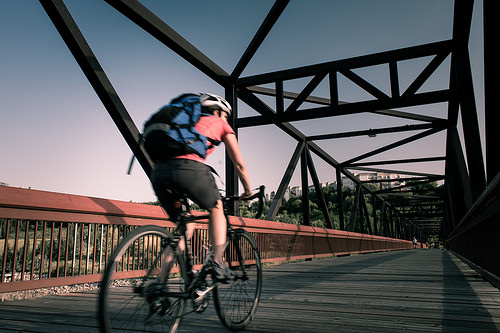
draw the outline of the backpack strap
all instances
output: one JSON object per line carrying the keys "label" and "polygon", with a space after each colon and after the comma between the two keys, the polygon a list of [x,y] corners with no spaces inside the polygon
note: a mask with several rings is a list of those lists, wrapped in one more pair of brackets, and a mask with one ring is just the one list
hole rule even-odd
{"label": "backpack strap", "polygon": [[[221,141],[207,137],[208,136],[205,136],[209,144],[208,145],[208,149],[210,149],[219,145],[220,145]],[[199,118],[207,116],[210,117],[214,116],[214,115],[202,113]]]}
{"label": "backpack strap", "polygon": [[159,130],[162,131],[167,131],[172,127],[168,124],[164,123],[154,123],[148,126],[144,129],[144,133],[141,135],[144,137],[151,133],[151,132]]}
{"label": "backpack strap", "polygon": [[208,149],[210,149],[217,146],[221,143],[221,141],[213,139],[206,137],[207,141],[209,142]]}

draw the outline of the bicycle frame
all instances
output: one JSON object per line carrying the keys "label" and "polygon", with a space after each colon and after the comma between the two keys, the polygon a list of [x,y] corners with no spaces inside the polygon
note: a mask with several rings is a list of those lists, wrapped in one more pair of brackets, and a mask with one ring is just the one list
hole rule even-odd
{"label": "bicycle frame", "polygon": [[[180,213],[176,223],[176,227],[174,230],[174,238],[171,242],[171,244],[166,244],[162,251],[165,251],[167,245],[171,245],[174,251],[179,247],[179,242],[184,241],[186,260],[186,270],[188,273],[188,286],[186,292],[181,297],[189,298],[189,295],[199,286],[199,282],[205,282],[213,261],[213,255],[212,251],[209,251],[207,258],[196,276],[193,273],[193,260],[191,244],[191,235],[188,235],[187,224],[196,222],[196,221],[209,218],[210,214],[205,214],[198,216],[194,216],[190,215],[190,209],[186,198],[183,194],[180,199],[181,205],[185,210]],[[234,235],[234,231],[229,222],[228,213],[226,205],[229,202],[241,199],[238,197],[222,197],[223,209],[227,227],[227,235],[229,239],[233,239]],[[264,186],[260,186],[258,192],[246,200],[251,200],[257,198],[259,199],[259,208],[256,216],[261,216],[263,209],[263,204]],[[214,289],[212,285],[210,289]],[[168,275],[169,270],[168,268],[167,273]]]}
{"label": "bicycle frame", "polygon": [[[210,249],[199,272],[193,272],[194,261],[189,224],[209,217],[210,213],[197,216],[191,215],[186,201],[179,208],[185,208],[171,218],[177,223],[172,233],[159,226],[151,225],[135,229],[122,240],[113,253],[105,272],[99,298],[99,318],[103,332],[111,332],[115,329],[137,327],[144,329],[153,328],[159,325],[170,327],[170,332],[176,332],[183,316],[191,312],[203,312],[209,304],[208,294],[212,292],[217,314],[224,325],[231,329],[242,329],[250,322],[257,308],[262,282],[262,275],[259,252],[254,240],[248,232],[239,228],[234,229],[230,226],[226,207],[226,203],[239,198],[222,198],[227,227],[227,242],[224,251],[224,259],[235,274],[231,280],[217,280],[208,276],[212,273],[213,255]],[[161,242],[152,255],[152,262],[147,262],[148,267],[140,278],[132,282],[132,291],[124,285],[111,286],[117,265],[143,244],[151,242],[150,236],[160,237]],[[259,198],[262,208],[263,192],[262,186],[260,191],[250,199]],[[123,303],[119,301],[127,292],[132,294],[128,301]],[[184,311],[188,300],[192,301],[193,311]],[[136,316],[128,316],[129,311],[142,314]],[[179,269],[179,276],[170,274],[177,272],[177,264]],[[251,306],[243,306],[240,304],[251,304]],[[180,196],[181,202],[186,197]]]}

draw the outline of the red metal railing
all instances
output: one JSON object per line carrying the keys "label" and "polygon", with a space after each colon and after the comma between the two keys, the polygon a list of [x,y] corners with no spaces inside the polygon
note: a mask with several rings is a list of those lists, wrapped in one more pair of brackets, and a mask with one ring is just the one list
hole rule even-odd
{"label": "red metal railing", "polygon": [[[100,281],[104,269],[109,256],[125,234],[134,228],[144,225],[153,224],[170,228],[174,226],[160,207],[148,205],[58,193],[14,188],[2,186],[0,190],[0,293],[14,291]],[[269,262],[391,250],[408,249],[413,247],[411,242],[383,237],[349,232],[236,217],[230,217],[230,223],[237,227],[242,227],[252,233],[256,240],[264,262]],[[196,264],[201,264],[204,250],[203,245],[207,238],[207,221],[198,221],[193,239],[193,254]],[[138,249],[137,256],[146,261],[152,248],[159,245],[152,240]],[[120,267],[124,275],[133,274],[134,270],[141,269],[133,264]]]}

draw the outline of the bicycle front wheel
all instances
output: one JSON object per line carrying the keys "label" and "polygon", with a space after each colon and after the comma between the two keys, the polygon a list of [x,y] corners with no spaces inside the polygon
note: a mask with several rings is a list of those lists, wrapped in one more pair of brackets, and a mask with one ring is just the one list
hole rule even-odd
{"label": "bicycle front wheel", "polygon": [[246,327],[253,317],[256,311],[259,302],[262,284],[262,269],[259,251],[253,238],[249,233],[242,229],[238,229],[234,231],[233,235],[229,235],[225,251],[225,259],[228,264],[236,275],[235,280],[227,284],[219,284],[214,290],[213,295],[217,313],[222,323],[228,328],[232,330],[240,330]]}
{"label": "bicycle front wheel", "polygon": [[[163,228],[156,226],[145,226],[134,230],[124,237],[113,253],[109,261],[102,281],[99,298],[99,318],[102,332],[130,332],[135,331],[154,332],[176,332],[179,327],[187,298],[179,297],[186,290],[186,274],[183,257],[178,248],[174,249],[168,245],[173,236]],[[160,273],[163,265],[164,272]]]}

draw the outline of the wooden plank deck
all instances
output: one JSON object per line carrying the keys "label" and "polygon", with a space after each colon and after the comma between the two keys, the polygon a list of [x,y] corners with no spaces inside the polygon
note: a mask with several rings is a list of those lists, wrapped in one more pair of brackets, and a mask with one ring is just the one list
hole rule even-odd
{"label": "wooden plank deck", "polygon": [[[266,267],[262,298],[256,317],[244,332],[393,332],[397,331],[414,332],[500,332],[500,291],[485,281],[475,272],[447,251],[435,249],[414,250],[387,252],[293,263]],[[97,332],[96,309],[96,291],[47,296],[29,300],[4,302],[0,304],[0,332]],[[213,305],[202,314],[191,314],[184,319],[180,332],[227,332],[218,321]]]}

